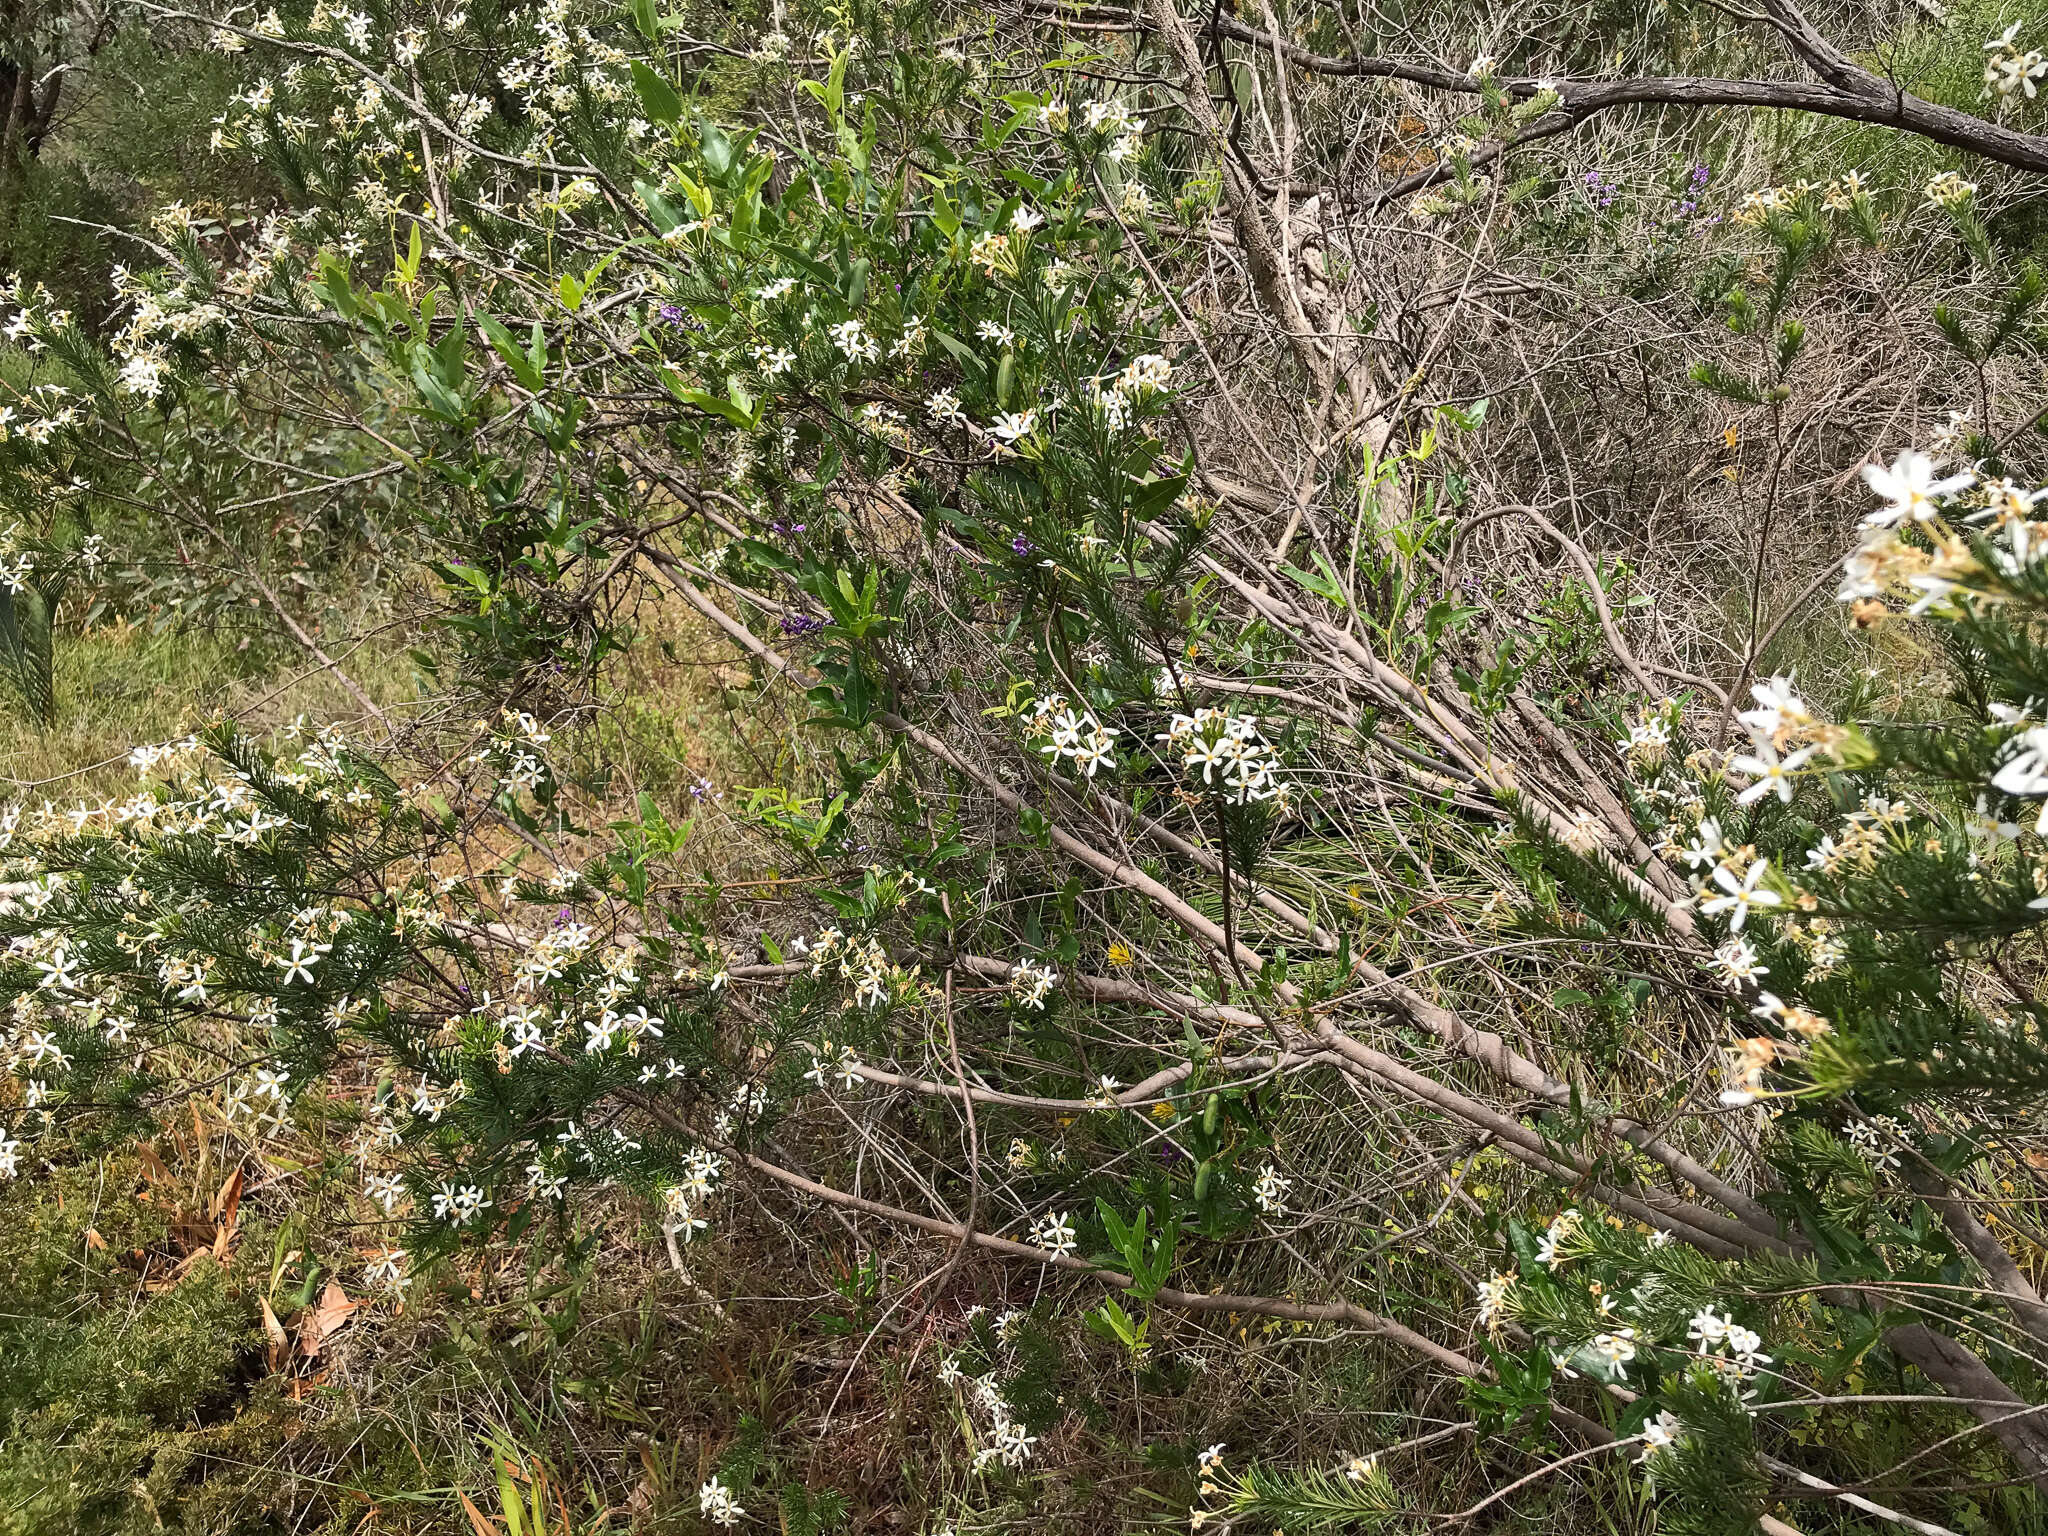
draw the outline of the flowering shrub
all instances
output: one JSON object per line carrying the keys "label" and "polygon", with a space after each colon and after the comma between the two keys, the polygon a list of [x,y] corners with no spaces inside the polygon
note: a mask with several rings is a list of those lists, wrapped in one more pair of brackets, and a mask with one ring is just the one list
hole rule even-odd
{"label": "flowering shrub", "polygon": [[[128,795],[0,812],[10,1084],[0,1174],[22,1180],[181,1106],[251,1157],[318,1122],[345,1127],[349,1215],[317,1239],[389,1308],[464,1252],[573,1244],[584,1202],[630,1201],[692,1287],[741,1195],[930,1248],[870,1326],[945,1329],[923,1371],[980,1487],[1038,1487],[1091,1418],[1058,1388],[1060,1334],[1107,1352],[1141,1407],[1177,1354],[1216,1368],[1203,1316],[1369,1335],[1455,1379],[1467,1432],[1560,1466],[1625,1445],[1677,1530],[1753,1530],[1794,1494],[1909,1524],[1942,1497],[1835,1444],[1838,1409],[1915,1437],[1896,1464],[1996,1444],[2000,1482],[2048,1489],[2037,1240],[2016,1189],[2038,1176],[2047,1074],[2029,937],[2048,911],[2041,457],[1996,381],[2038,326],[2039,273],[2001,266],[1973,184],[1944,169],[1908,200],[1853,171],[1729,197],[1729,255],[1702,282],[1731,339],[1689,370],[1695,393],[1767,424],[1783,472],[1811,326],[1795,312],[1837,241],[1879,247],[1912,219],[1992,274],[1930,321],[1964,359],[1982,418],[1862,471],[1872,496],[1840,596],[1881,642],[1945,647],[1945,682],[1886,707],[1767,664],[1759,569],[1735,666],[1638,656],[1612,612],[1622,579],[1546,516],[1445,463],[1482,439],[1489,412],[1381,391],[1356,293],[1369,241],[1266,202],[1221,133],[1187,25],[1150,5],[1166,83],[1031,68],[1002,91],[923,14],[742,38],[703,67],[652,4],[376,14],[317,3],[208,18],[210,44],[247,65],[217,148],[259,157],[291,196],[240,243],[202,240],[185,209],[158,220],[159,260],[120,277],[121,325],[101,339],[17,284],[10,333],[77,383],[21,392],[9,450],[122,496],[238,451],[206,411],[257,390],[317,439],[335,485],[388,476],[415,499],[431,716],[400,726],[270,592],[267,601],[365,717],[294,734],[229,724],[137,751]],[[760,686],[802,700],[813,765],[730,795],[698,783],[684,813],[556,761],[660,606],[707,626]],[[1395,1470],[1433,1431],[1314,1458],[1287,1444],[1183,1456],[1195,1519],[1384,1527],[1445,1513]],[[1229,473],[1265,454],[1195,302],[1188,242],[1239,252],[1293,389],[1315,397],[1312,472],[1263,495]],[[1426,242],[1468,238],[1506,163],[1579,85],[1484,58],[1449,80],[1482,104],[1408,207]],[[1461,540],[1506,515],[1533,517],[1586,581],[1519,620],[1453,581]],[[764,922],[688,857],[700,819],[800,893]],[[936,1314],[969,1261],[1031,1274],[1027,1304]],[[109,557],[9,536],[0,583],[17,600],[48,574]],[[766,1518],[737,1463],[700,1481],[696,1516],[724,1528]],[[1556,198],[1618,220],[1626,184],[1595,169]],[[1985,78],[2010,105],[2035,95],[2009,32]],[[206,502],[191,525],[231,552],[247,531]],[[766,104],[786,89],[807,105],[794,143]],[[1491,1467],[1486,1508],[1542,1473]],[[1169,112],[1194,122],[1199,153],[1165,142]],[[1687,218],[1711,195],[1704,165],[1685,174]]]}

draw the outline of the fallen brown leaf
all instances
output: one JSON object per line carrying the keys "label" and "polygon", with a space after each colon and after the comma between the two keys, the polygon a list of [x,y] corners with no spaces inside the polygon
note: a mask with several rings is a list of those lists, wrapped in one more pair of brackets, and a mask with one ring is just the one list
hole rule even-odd
{"label": "fallen brown leaf", "polygon": [[301,1352],[309,1358],[317,1355],[326,1340],[342,1327],[361,1303],[349,1298],[336,1281],[330,1278],[317,1305],[306,1309],[297,1320]]}
{"label": "fallen brown leaf", "polygon": [[289,1352],[289,1341],[285,1329],[277,1317],[267,1298],[259,1298],[267,1341],[266,1361],[270,1370],[275,1372],[281,1369]]}
{"label": "fallen brown leaf", "polygon": [[460,1493],[461,1501],[478,1536],[502,1536],[499,1528],[495,1523],[483,1515],[466,1493]]}
{"label": "fallen brown leaf", "polygon": [[210,1205],[209,1213],[217,1224],[232,1227],[235,1223],[244,1185],[243,1170],[238,1166],[222,1186]]}

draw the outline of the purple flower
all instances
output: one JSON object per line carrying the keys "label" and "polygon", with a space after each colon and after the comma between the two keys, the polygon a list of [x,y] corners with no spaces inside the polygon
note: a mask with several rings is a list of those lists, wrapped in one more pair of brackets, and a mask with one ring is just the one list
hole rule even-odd
{"label": "purple flower", "polygon": [[663,303],[656,312],[662,320],[672,325],[680,325],[686,320],[686,311],[680,306],[673,303]]}
{"label": "purple flower", "polygon": [[783,615],[780,622],[783,633],[791,637],[800,637],[811,634],[825,627],[825,621],[816,617],[796,611],[791,611]]}
{"label": "purple flower", "polygon": [[778,520],[770,523],[770,531],[779,537],[804,534],[807,530],[807,524],[802,523],[792,524],[786,524]]}
{"label": "purple flower", "polygon": [[1019,556],[1027,556],[1033,552],[1036,546],[1024,535],[1020,534],[1011,541],[1010,546],[1013,552]]}

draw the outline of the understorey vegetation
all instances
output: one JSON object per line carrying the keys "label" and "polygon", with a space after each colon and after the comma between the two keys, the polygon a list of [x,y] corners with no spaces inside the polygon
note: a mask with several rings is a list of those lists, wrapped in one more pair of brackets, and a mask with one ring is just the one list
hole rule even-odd
{"label": "understorey vegetation", "polygon": [[0,17],[11,277],[0,310],[0,673],[10,705],[1,796],[0,1531],[1236,1531],[2037,1532],[2048,1515],[2048,504],[2048,22],[1991,6],[1449,7],[1023,4],[307,3],[203,10],[81,3]]}

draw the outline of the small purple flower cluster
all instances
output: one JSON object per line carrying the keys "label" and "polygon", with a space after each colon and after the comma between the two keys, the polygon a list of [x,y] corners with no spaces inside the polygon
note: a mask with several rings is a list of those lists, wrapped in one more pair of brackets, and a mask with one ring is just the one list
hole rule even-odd
{"label": "small purple flower cluster", "polygon": [[807,523],[786,524],[778,520],[770,523],[770,532],[779,537],[785,537],[804,534],[807,530]]}
{"label": "small purple flower cluster", "polygon": [[1610,206],[1619,190],[1618,182],[1608,180],[1603,172],[1596,169],[1586,173],[1584,179],[1588,198],[1598,207],[1603,209]]}
{"label": "small purple flower cluster", "polygon": [[1698,212],[1699,200],[1710,178],[1710,170],[1704,163],[1694,165],[1691,169],[1685,191],[1676,201],[1675,217],[1692,217]]}
{"label": "small purple flower cluster", "polygon": [[679,305],[672,303],[663,303],[657,310],[658,318],[671,325],[682,325],[687,317],[686,311]]}
{"label": "small purple flower cluster", "polygon": [[1034,552],[1036,546],[1024,535],[1020,534],[1011,541],[1010,549],[1019,556],[1027,556]]}
{"label": "small purple flower cluster", "polygon": [[825,620],[801,612],[791,611],[783,615],[780,622],[783,633],[791,638],[798,638],[815,633],[825,627]]}

